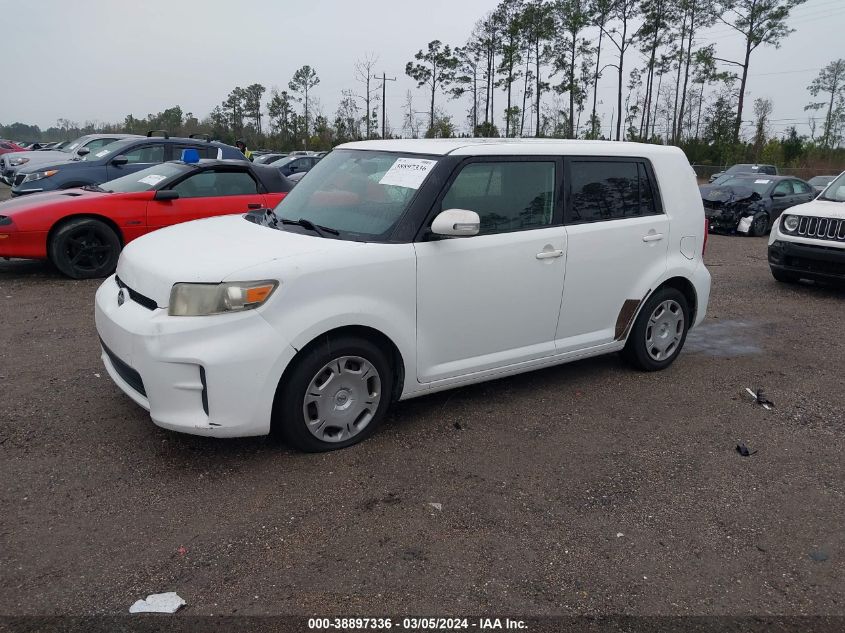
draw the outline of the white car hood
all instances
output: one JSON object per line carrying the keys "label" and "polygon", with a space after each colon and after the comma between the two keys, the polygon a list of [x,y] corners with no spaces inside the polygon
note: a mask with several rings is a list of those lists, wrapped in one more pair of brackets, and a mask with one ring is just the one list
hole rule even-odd
{"label": "white car hood", "polygon": [[199,282],[220,283],[238,272],[272,260],[279,260],[321,251],[349,248],[352,243],[274,229],[250,222],[241,215],[231,215],[182,223],[155,231],[129,243],[121,254],[117,268],[117,274],[121,281],[130,288],[156,301],[159,307],[167,307],[173,283],[181,282]]}
{"label": "white car hood", "polygon": [[794,206],[788,209],[785,213],[790,215],[809,216],[821,217],[839,219],[845,219],[845,202],[837,202],[816,199],[810,202]]}

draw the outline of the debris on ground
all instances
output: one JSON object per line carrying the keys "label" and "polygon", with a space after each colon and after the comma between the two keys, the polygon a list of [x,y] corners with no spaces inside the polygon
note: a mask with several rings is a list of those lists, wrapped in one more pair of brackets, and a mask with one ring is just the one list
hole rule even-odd
{"label": "debris on ground", "polygon": [[177,551],[177,552],[180,557],[184,557],[187,553],[188,552],[187,548],[184,547],[184,545],[180,545]]}
{"label": "debris on ground", "polygon": [[624,536],[625,535],[621,532],[618,532],[616,535],[617,538],[620,538]]}
{"label": "debris on ground", "polygon": [[774,403],[768,399],[762,389],[757,389],[756,392],[746,387],[746,391],[756,402],[762,406],[767,410],[771,410],[774,405]]}
{"label": "debris on ground", "polygon": [[463,426],[457,421],[456,420],[453,424],[453,427],[457,430],[462,430],[463,428]]}
{"label": "debris on ground", "polygon": [[818,562],[822,562],[827,561],[829,557],[827,553],[821,550],[816,550],[809,553],[809,557],[814,561]]}
{"label": "debris on ground", "polygon": [[439,511],[442,511],[442,504],[440,503],[430,502],[428,505]]}
{"label": "debris on ground", "polygon": [[175,613],[178,609],[187,603],[175,592],[166,592],[158,594],[151,594],[142,600],[137,600],[129,609],[129,613]]}
{"label": "debris on ground", "polygon": [[741,456],[746,457],[750,456],[757,453],[757,450],[751,451],[749,449],[744,443],[741,443],[736,446],[736,450]]}

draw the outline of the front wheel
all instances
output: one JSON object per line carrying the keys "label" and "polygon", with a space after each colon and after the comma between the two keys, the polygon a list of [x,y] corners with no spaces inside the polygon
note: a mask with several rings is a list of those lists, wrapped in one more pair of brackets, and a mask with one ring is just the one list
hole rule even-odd
{"label": "front wheel", "polygon": [[668,367],[676,358],[683,347],[690,323],[689,307],[685,296],[676,288],[666,287],[655,292],[646,302],[642,308],[630,333],[622,355],[633,367],[646,371],[657,371]]}
{"label": "front wheel", "polygon": [[748,235],[756,237],[760,237],[765,235],[769,228],[769,217],[767,213],[763,211],[754,214]]}
{"label": "front wheel", "polygon": [[68,221],[57,229],[51,238],[49,246],[50,259],[60,272],[73,279],[82,279],[106,277],[115,270],[121,249],[121,242],[114,230],[104,222],[91,218],[82,218]]}
{"label": "front wheel", "polygon": [[307,452],[322,452],[346,447],[364,440],[372,434],[384,417],[389,406],[393,382],[393,371],[388,357],[380,347],[365,339],[354,337],[330,338],[326,337],[304,352],[284,379],[277,392],[273,420],[274,431],[279,431],[289,445]]}

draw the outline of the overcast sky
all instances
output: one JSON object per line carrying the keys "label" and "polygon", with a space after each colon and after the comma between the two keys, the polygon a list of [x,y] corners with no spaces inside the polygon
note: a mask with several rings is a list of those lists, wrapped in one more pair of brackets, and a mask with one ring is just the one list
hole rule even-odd
{"label": "overcast sky", "polygon": [[[233,87],[256,83],[284,89],[295,70],[307,63],[316,69],[322,82],[314,91],[326,115],[333,115],[342,90],[355,88],[354,61],[370,51],[379,57],[378,70],[400,79],[387,85],[388,119],[396,132],[401,128],[405,91],[413,88],[417,110],[427,111],[427,98],[404,73],[405,63],[430,40],[439,39],[452,45],[463,45],[475,22],[498,3],[494,0],[427,0],[423,3],[397,0],[256,0],[246,1],[220,0],[38,0],[0,0],[4,81],[0,109],[0,123],[25,122],[49,128],[60,116],[81,123],[90,120],[119,123],[128,112],[140,117],[177,105],[201,118],[222,101]],[[779,49],[764,46],[753,53],[748,93],[749,118],[754,97],[769,97],[774,103],[772,130],[778,133],[794,122],[802,133],[807,133],[807,116],[821,116],[803,111],[810,98],[806,88],[819,69],[835,58],[845,57],[845,0],[811,0],[794,11],[793,25],[797,29]],[[717,43],[719,57],[740,59],[743,39],[724,25],[718,25],[702,36]],[[598,86],[604,129],[608,131],[617,88],[610,68]],[[441,95],[438,99],[462,128],[468,100],[449,101]],[[631,67],[640,61],[630,54],[625,65]],[[498,97],[496,110],[504,110],[504,100]],[[612,48],[603,48],[602,57],[612,56]]]}

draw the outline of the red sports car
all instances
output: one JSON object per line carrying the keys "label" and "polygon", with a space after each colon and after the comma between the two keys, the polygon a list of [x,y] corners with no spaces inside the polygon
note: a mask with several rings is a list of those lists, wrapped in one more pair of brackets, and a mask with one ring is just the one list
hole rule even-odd
{"label": "red sports car", "polygon": [[0,203],[0,258],[49,259],[64,274],[75,279],[105,277],[114,271],[122,247],[131,240],[159,228],[191,220],[225,214],[246,213],[254,209],[275,207],[293,186],[276,168],[251,164],[245,161],[203,160],[196,163],[176,161],[160,164],[99,185],[26,196]]}
{"label": "red sports car", "polygon": [[14,152],[19,152],[26,151],[21,147],[11,141],[0,139],[0,155],[7,153]]}

